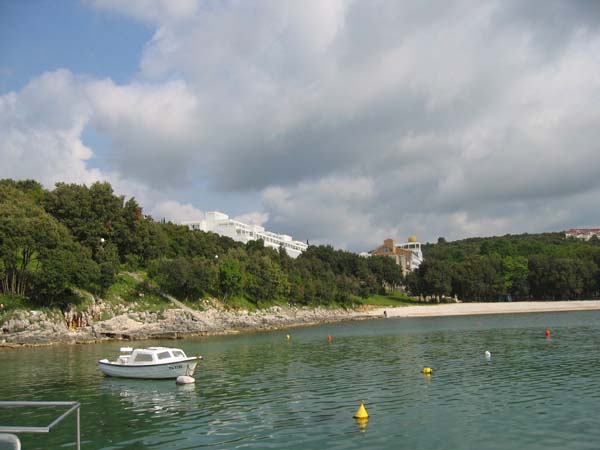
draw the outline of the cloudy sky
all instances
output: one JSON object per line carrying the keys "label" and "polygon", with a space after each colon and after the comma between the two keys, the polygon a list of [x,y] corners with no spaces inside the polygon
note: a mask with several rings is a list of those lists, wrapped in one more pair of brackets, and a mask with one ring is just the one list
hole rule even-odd
{"label": "cloudy sky", "polygon": [[152,216],[175,221],[198,218],[206,211],[218,210],[313,243],[329,243],[348,250],[369,250],[388,236],[401,241],[413,233],[423,241],[551,230],[600,225],[600,2],[594,0],[403,1],[389,0],[129,0],[7,0],[0,2],[0,178],[35,178],[49,188],[59,181],[86,183],[108,179],[120,195],[135,196]]}

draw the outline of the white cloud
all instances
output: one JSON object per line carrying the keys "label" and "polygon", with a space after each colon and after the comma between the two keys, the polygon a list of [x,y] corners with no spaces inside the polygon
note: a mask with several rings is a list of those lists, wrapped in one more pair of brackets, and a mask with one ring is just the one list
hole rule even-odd
{"label": "white cloud", "polygon": [[[583,206],[600,190],[598,110],[600,54],[599,8],[584,2],[546,2],[542,12],[518,2],[397,2],[315,1],[198,2],[89,0],[96,10],[117,12],[155,25],[154,37],[145,46],[135,81],[120,85],[110,80],[81,80],[64,70],[40,76],[21,91],[0,96],[0,123],[8,132],[0,136],[0,154],[6,162],[2,176],[33,176],[47,180],[91,180],[108,177],[147,201],[145,206],[155,214],[178,220],[201,214],[197,206],[172,200],[190,197],[200,183],[199,203],[217,194],[222,198],[256,195],[264,206],[245,218],[300,238],[363,250],[390,236],[399,240],[413,233],[425,240],[485,234],[557,229],[600,222],[600,214]],[[82,130],[89,124],[109,142],[102,171],[88,167],[93,150],[81,143]],[[33,154],[40,151],[50,163],[46,166]],[[227,212],[228,203],[217,207]]]}
{"label": "white cloud", "polygon": [[188,203],[183,204],[172,200],[168,200],[157,203],[150,212],[155,220],[160,220],[164,218],[168,221],[175,223],[180,223],[184,221],[197,220],[204,220],[204,213],[192,205]]}
{"label": "white cloud", "polygon": [[255,211],[255,212],[246,213],[241,215],[236,216],[234,219],[243,223],[262,226],[269,220],[269,214],[264,212]]}
{"label": "white cloud", "polygon": [[[146,210],[172,220],[194,219],[200,212],[189,204],[182,204],[164,197],[174,193],[160,188],[161,183],[140,182],[127,167],[127,161],[139,164],[141,160],[153,161],[164,172],[176,157],[175,153],[151,155],[158,144],[158,136],[173,149],[179,138],[188,128],[187,112],[194,107],[194,100],[185,101],[185,87],[180,83],[167,83],[157,90],[138,84],[120,88],[109,81],[95,81],[76,77],[66,69],[41,74],[18,92],[10,92],[0,97],[0,138],[0,178],[35,179],[51,190],[56,182],[91,184],[104,179],[112,184],[115,192],[128,197],[135,196]],[[120,152],[113,150],[115,170],[90,167],[91,158],[98,156],[82,140],[84,129],[90,124],[108,135],[118,145],[123,145],[127,138],[119,141],[119,136],[133,135],[126,147],[129,151]],[[132,152],[137,132],[141,154],[136,159]],[[144,138],[149,144],[143,145]]]}
{"label": "white cloud", "polygon": [[136,82],[120,86],[109,80],[88,82],[86,89],[92,111],[90,122],[95,129],[109,138],[115,151],[111,161],[112,168],[118,171],[123,175],[154,186],[180,185],[190,181],[190,170],[197,164],[197,160],[205,159],[206,153],[198,143],[202,138],[204,126],[199,116],[197,99],[183,81],[170,81],[158,84],[152,84]]}
{"label": "white cloud", "polygon": [[98,170],[89,169],[86,162],[92,155],[92,150],[84,145],[81,139],[81,134],[90,114],[88,105],[78,90],[74,76],[67,69],[46,73],[33,80],[18,93],[10,92],[0,97],[0,142],[0,178],[34,178],[46,185],[51,186],[58,181],[91,183],[101,178],[101,174]]}

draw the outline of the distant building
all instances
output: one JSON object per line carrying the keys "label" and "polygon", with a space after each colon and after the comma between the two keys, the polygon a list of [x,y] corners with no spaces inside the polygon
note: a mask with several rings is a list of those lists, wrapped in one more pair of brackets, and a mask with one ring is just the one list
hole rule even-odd
{"label": "distant building", "polygon": [[575,229],[571,229],[564,232],[566,237],[572,237],[583,240],[588,241],[594,236],[600,238],[600,228],[579,228]]}
{"label": "distant building", "polygon": [[394,258],[397,264],[402,267],[402,271],[404,275],[418,268],[423,261],[423,257],[421,249],[421,243],[416,240],[416,237],[410,236],[408,242],[396,245],[394,239],[386,239],[383,244],[370,252],[369,255],[378,256],[386,256]]}
{"label": "distant building", "polygon": [[291,236],[266,231],[263,226],[246,224],[229,218],[229,216],[220,212],[207,212],[205,220],[195,221],[185,221],[181,223],[188,226],[192,230],[199,230],[207,232],[213,232],[220,235],[229,237],[236,241],[246,243],[250,241],[262,239],[265,246],[277,249],[282,246],[290,256],[295,258],[307,249],[308,245],[302,242],[293,240]]}

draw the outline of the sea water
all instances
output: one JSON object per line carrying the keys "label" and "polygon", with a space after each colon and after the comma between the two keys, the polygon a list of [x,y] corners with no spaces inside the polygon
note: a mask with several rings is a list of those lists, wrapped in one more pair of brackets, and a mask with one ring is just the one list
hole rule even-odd
{"label": "sea water", "polygon": [[[349,322],[281,331],[173,341],[149,341],[133,343],[138,346],[160,345],[181,347],[190,355],[203,354],[194,385],[178,386],[173,380],[159,381],[132,380],[103,377],[97,366],[97,359],[116,356],[122,343],[15,349],[0,349],[0,400],[68,400],[81,402],[82,449],[386,449],[595,449],[600,447],[600,312],[570,312],[436,318],[396,318]],[[20,435],[25,449],[74,448],[75,419],[72,415],[47,435]],[[45,426],[61,409],[0,408],[0,425]],[[352,419],[362,400],[370,416],[366,423]],[[422,375],[423,367],[432,367],[432,376]]]}

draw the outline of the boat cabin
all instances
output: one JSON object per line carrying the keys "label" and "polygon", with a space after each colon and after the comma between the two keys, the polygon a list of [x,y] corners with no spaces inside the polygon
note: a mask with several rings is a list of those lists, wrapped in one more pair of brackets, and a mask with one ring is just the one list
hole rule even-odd
{"label": "boat cabin", "polygon": [[134,349],[128,347],[121,349],[121,352],[127,353],[132,352],[129,354],[123,354],[119,356],[117,363],[127,365],[136,365],[159,364],[165,363],[178,362],[188,357],[181,349],[162,347],[151,347],[144,349]]}

